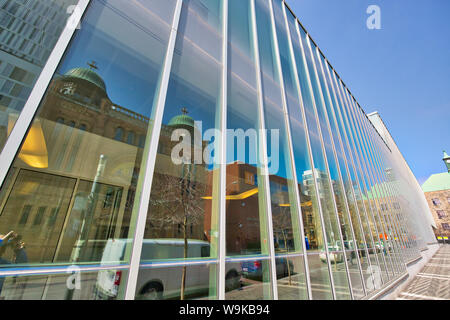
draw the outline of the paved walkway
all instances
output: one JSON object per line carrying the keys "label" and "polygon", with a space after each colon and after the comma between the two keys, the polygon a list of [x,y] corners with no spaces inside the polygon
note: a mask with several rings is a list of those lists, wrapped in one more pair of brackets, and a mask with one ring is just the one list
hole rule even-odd
{"label": "paved walkway", "polygon": [[450,300],[450,245],[442,245],[439,249],[429,261],[404,290],[398,295],[397,300]]}

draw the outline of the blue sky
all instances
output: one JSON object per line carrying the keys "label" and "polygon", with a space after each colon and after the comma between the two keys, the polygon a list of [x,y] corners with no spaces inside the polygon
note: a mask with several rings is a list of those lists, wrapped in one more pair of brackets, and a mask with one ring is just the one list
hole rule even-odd
{"label": "blue sky", "polygon": [[[443,154],[441,150],[450,150],[450,0],[288,0],[289,5],[367,113],[378,111],[419,182],[423,183],[431,174],[445,171],[445,166],[441,159]],[[366,21],[369,16],[366,11],[371,4],[381,7],[381,30],[369,30],[366,26]]]}

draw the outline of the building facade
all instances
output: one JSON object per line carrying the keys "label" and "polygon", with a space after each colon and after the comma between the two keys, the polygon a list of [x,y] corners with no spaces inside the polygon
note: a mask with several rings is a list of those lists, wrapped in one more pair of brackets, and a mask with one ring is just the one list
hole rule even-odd
{"label": "building facade", "polygon": [[[391,137],[386,137],[377,119],[368,117],[284,0],[137,0],[129,3],[121,0],[53,0],[60,29],[41,25],[43,35],[51,29],[53,40],[46,42],[48,53],[37,60],[22,55],[21,60],[39,65],[28,81],[29,90],[15,107],[3,105],[0,163],[0,297],[4,299],[333,299],[368,299],[406,275],[406,264],[417,258],[434,238],[423,194]],[[43,24],[41,1],[2,0],[1,16]],[[28,51],[35,36],[25,26],[14,30]],[[19,57],[16,51],[5,48],[9,40],[0,40],[1,55]],[[5,81],[16,80],[11,73]]]}
{"label": "building facade", "polygon": [[434,233],[440,243],[449,243],[450,235],[450,157],[444,150],[444,155],[443,160],[447,168],[447,172],[440,173],[432,175],[423,183],[422,188],[433,216],[435,223]]}

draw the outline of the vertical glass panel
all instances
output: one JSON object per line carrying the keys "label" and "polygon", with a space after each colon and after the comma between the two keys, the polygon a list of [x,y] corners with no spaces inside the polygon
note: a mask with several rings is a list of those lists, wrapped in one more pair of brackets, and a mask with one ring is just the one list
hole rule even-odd
{"label": "vertical glass panel", "polygon": [[[344,239],[344,245],[350,262],[348,265],[355,299],[362,298],[357,296],[358,292],[364,294],[363,288],[361,282],[365,280],[356,275],[361,271],[366,270],[366,264],[364,264],[364,259],[360,259],[360,267],[357,259],[355,264],[354,259],[358,257],[362,257],[361,253],[365,252],[365,243],[364,234],[355,203],[352,186],[348,173],[348,163],[343,151],[342,138],[340,134],[339,127],[335,113],[336,107],[339,102],[337,99],[335,90],[330,78],[330,69],[328,64],[321,57],[320,61],[324,70],[325,80],[324,87],[329,89],[325,92],[327,97],[325,105],[328,117],[336,154],[336,160],[335,165],[337,165],[342,180],[343,190],[341,190],[341,196],[347,200],[349,219],[346,218],[344,213],[341,223],[345,224],[343,233]],[[332,179],[335,171],[331,168],[333,166],[332,161],[330,161],[330,171]],[[338,183],[335,190],[339,190]],[[339,179],[339,176],[335,178]]]}
{"label": "vertical glass panel", "polygon": [[375,203],[376,199],[370,194],[370,190],[371,176],[369,171],[369,167],[366,161],[366,152],[361,142],[361,134],[357,125],[354,121],[354,112],[352,109],[352,99],[349,94],[348,90],[344,87],[343,91],[347,103],[343,105],[343,115],[346,120],[351,133],[350,138],[354,147],[354,158],[356,161],[360,175],[360,185],[363,196],[363,204],[365,205],[374,243],[373,250],[368,251],[373,262],[372,266],[375,276],[384,282],[388,281],[390,269],[392,267],[386,259],[380,247],[379,236],[383,233],[383,229],[378,218],[378,214]]}
{"label": "vertical glass panel", "polygon": [[[217,192],[219,173],[216,157],[219,151],[218,138],[215,133],[220,124],[220,99],[222,60],[222,12],[220,2],[207,0],[191,0],[182,2],[180,19],[177,31],[174,53],[165,103],[159,140],[141,257],[143,266],[154,260],[202,260],[217,257],[218,225],[218,212],[219,196]],[[204,278],[196,279],[201,272],[188,272],[196,269],[192,266],[187,265],[179,268],[171,268],[165,271],[166,277],[177,283],[177,296],[172,298],[191,299],[190,283],[194,284],[205,279],[210,298],[216,297],[216,272],[207,272]],[[136,293],[152,281],[152,274],[142,267],[139,272],[139,284]]]}
{"label": "vertical glass panel", "polygon": [[[268,259],[254,259],[252,260],[240,260],[234,261],[230,260],[226,262],[226,287],[225,300],[268,300],[272,299],[270,285],[271,287],[270,278],[270,265]],[[239,272],[240,277],[239,283],[236,282],[237,277],[234,271]]]}
{"label": "vertical glass panel", "polygon": [[[272,173],[270,178],[271,184],[272,215],[273,221],[276,254],[287,254],[293,251],[302,252],[304,240],[301,236],[299,216],[299,209],[297,206],[295,194],[296,191],[293,179],[293,166],[291,161],[290,146],[288,139],[288,131],[284,117],[284,106],[277,106],[276,100],[270,98],[266,102],[266,128],[271,131],[271,138],[274,132],[279,131],[279,144],[276,140],[271,139],[271,143],[272,161],[276,145],[279,150],[279,159],[278,174]],[[273,2],[273,11],[279,56],[275,59],[279,59],[281,69],[277,68],[282,77],[280,77],[283,81],[282,104],[287,103],[288,92],[293,90],[293,70],[288,39],[287,27],[281,2],[277,0]],[[304,263],[299,265],[297,261],[296,281],[299,291],[303,288],[300,284],[306,281],[299,278],[305,274],[304,270],[299,270],[298,267],[304,267]],[[301,258],[285,262],[287,267],[285,268],[288,273],[288,284],[292,286],[291,264]],[[292,299],[295,295],[287,290],[279,290],[278,295],[280,299]],[[296,291],[296,295],[301,297],[307,297],[306,291],[302,292]],[[283,263],[283,258],[276,258],[277,263]],[[274,78],[275,85],[277,83]]]}
{"label": "vertical glass panel", "polygon": [[[352,243],[355,248],[355,239],[351,222],[349,218],[350,206],[346,201],[347,197],[341,177],[341,172],[346,170],[344,165],[339,166],[337,160],[340,156],[342,162],[342,150],[337,137],[339,133],[333,120],[334,115],[331,106],[335,100],[331,100],[330,90],[323,67],[326,63],[320,53],[316,51],[314,55],[318,72],[318,79],[322,88],[322,92],[324,97],[324,101],[318,109],[319,122],[321,123],[323,140],[327,157],[332,187],[336,204],[342,237],[343,237],[344,247],[351,262],[348,265],[352,288],[356,299],[361,298],[360,293],[364,294],[362,284],[362,280],[359,273],[358,261],[353,262],[353,258],[356,258],[356,253],[351,245]],[[359,228],[359,223],[355,220],[355,226]],[[360,234],[360,230],[356,230],[356,233]],[[358,237],[358,242],[362,237]]]}
{"label": "vertical glass panel", "polygon": [[[313,111],[317,117],[318,121],[317,126],[317,138],[315,133],[316,127],[312,118],[310,120],[309,128],[313,128],[311,136],[311,149],[317,148],[314,159],[316,169],[319,171],[317,175],[321,179],[318,183],[319,189],[319,195],[322,206],[322,210],[324,218],[328,241],[328,247],[330,251],[337,250],[342,251],[344,247],[341,237],[341,232],[339,222],[338,224],[336,213],[339,213],[338,209],[343,207],[341,202],[335,198],[334,191],[336,184],[336,180],[331,180],[329,173],[329,164],[327,161],[333,161],[334,155],[332,148],[331,139],[328,129],[328,125],[324,113],[324,103],[322,89],[318,76],[317,67],[314,60],[314,55],[315,47],[311,48],[310,41],[305,41],[304,44],[305,55],[315,99],[315,107]],[[333,269],[333,275],[336,286],[340,288],[336,293],[337,299],[346,299],[350,298],[350,294],[348,286],[348,278],[346,274]],[[323,153],[318,144],[322,142],[324,149]],[[347,285],[347,291],[343,290]],[[334,264],[337,263],[335,258]]]}
{"label": "vertical glass panel", "polygon": [[[346,122],[344,122],[342,113],[343,103],[345,103],[342,97],[341,89],[336,79],[335,73],[329,69],[329,77],[332,77],[331,82],[334,87],[337,102],[334,109],[335,121],[339,130],[340,135],[343,141],[343,151],[348,161],[348,175],[349,179],[348,188],[351,192],[353,197],[348,197],[350,210],[352,214],[352,208],[355,208],[361,225],[361,229],[365,240],[363,246],[359,244],[359,253],[361,258],[361,267],[365,274],[372,276],[371,260],[370,257],[369,252],[373,252],[373,246],[372,235],[370,227],[363,202],[363,198],[360,191],[358,177],[355,170],[355,163],[352,156],[349,139],[349,135]],[[368,292],[373,290],[373,288],[367,288]]]}
{"label": "vertical glass panel", "polygon": [[[287,138],[287,129],[285,125],[283,101],[280,83],[281,77],[277,62],[275,36],[272,31],[272,25],[270,4],[268,0],[257,1],[256,14],[259,45],[259,55],[261,63],[261,74],[265,124],[267,132],[271,203],[273,229],[276,253],[285,254],[291,252],[302,252],[302,241],[298,228],[298,210],[296,202],[289,149],[289,144]],[[285,47],[282,54],[287,54]],[[276,13],[282,16],[282,11]]]}
{"label": "vertical glass panel", "polygon": [[226,251],[228,256],[263,254],[268,256],[268,238],[266,222],[267,209],[265,199],[264,178],[261,174],[260,143],[258,131],[261,125],[261,116],[258,105],[257,76],[255,65],[255,31],[252,18],[254,14],[250,1],[230,0],[229,5],[228,38],[228,70],[227,145],[226,159],[227,163],[226,198]]}
{"label": "vertical glass panel", "polygon": [[[138,300],[177,300],[182,298],[187,299],[197,300],[216,299],[216,294],[215,285],[211,286],[210,279],[213,278],[217,267],[215,264],[194,264],[196,265],[178,266],[166,266],[162,267],[154,266],[145,266],[141,265],[137,282],[137,289],[135,298]],[[238,273],[238,268],[229,268],[228,271]],[[185,282],[180,281],[185,276]]]}
{"label": "vertical glass panel", "polygon": [[275,261],[276,265],[277,280],[278,296],[280,300],[307,300],[308,298],[307,293],[304,259],[302,255],[288,255],[284,256],[277,256]]}
{"label": "vertical glass panel", "polygon": [[[291,66],[295,63],[297,70],[297,75],[293,70],[285,69],[283,75],[286,75],[285,85],[287,97],[287,102],[294,154],[295,166],[298,181],[305,238],[305,246],[308,252],[308,263],[313,299],[332,299],[330,276],[325,255],[325,260],[319,259],[319,253],[324,252],[324,236],[322,230],[322,224],[320,216],[318,201],[316,194],[316,187],[317,179],[314,178],[309,153],[309,137],[306,132],[304,114],[301,106],[304,105],[306,113],[306,105],[312,106],[312,96],[309,87],[307,72],[307,68],[303,59],[295,18],[289,12],[288,17],[289,32],[292,43],[295,61],[291,61]],[[300,92],[297,90],[300,86]]]}
{"label": "vertical glass panel", "polygon": [[45,0],[23,1],[6,0],[1,2],[0,13],[2,18],[0,22],[1,33],[0,38],[0,152],[3,147],[38,78],[70,16],[68,12],[69,7],[78,3],[78,0]]}
{"label": "vertical glass panel", "polygon": [[[395,273],[396,265],[388,251],[386,242],[387,232],[384,221],[381,217],[380,206],[379,201],[386,201],[387,199],[383,186],[377,183],[376,177],[374,173],[374,166],[371,161],[373,161],[371,152],[368,147],[365,134],[361,127],[359,120],[359,115],[360,109],[355,104],[354,99],[350,99],[349,112],[349,116],[351,116],[356,131],[360,146],[362,163],[365,164],[368,177],[367,186],[368,202],[371,202],[376,223],[378,230],[375,247],[380,259],[381,258],[385,259],[386,267],[387,277],[391,279],[394,273]],[[383,269],[383,265],[381,265],[382,271]]]}
{"label": "vertical glass panel", "polygon": [[[148,153],[148,139],[145,153],[142,148],[115,139],[118,127],[148,137],[153,115],[152,108],[170,33],[175,1],[134,1],[130,3],[119,0],[102,1],[92,1],[83,20],[81,29],[77,30],[46,92],[0,193],[0,234],[8,235],[12,246],[2,247],[0,267],[17,267],[13,264],[25,264],[29,267],[54,263],[126,263],[129,259],[129,247],[134,230],[133,217],[135,198],[140,199],[140,180],[142,163],[146,160],[142,155]],[[13,257],[16,248],[20,246],[19,259]],[[83,130],[79,130],[80,124],[87,125]]]}
{"label": "vertical glass panel", "polygon": [[109,269],[96,272],[84,272],[77,270],[68,269],[67,273],[50,275],[11,276],[0,278],[0,299],[5,300],[116,300],[118,297],[118,292],[124,292],[126,281],[122,281],[127,277],[128,269]]}
{"label": "vertical glass panel", "polygon": [[[210,144],[213,139],[206,131],[216,128],[216,119],[219,109],[218,100],[220,85],[221,54],[219,50],[222,44],[220,28],[220,9],[211,1],[190,0],[183,3],[175,48],[159,142],[146,228],[145,239],[166,239],[171,238],[182,243],[189,239],[211,242],[211,238],[216,236],[216,207],[210,203],[216,203],[216,195],[212,195],[212,187],[216,174],[213,161],[214,151],[214,144]],[[182,254],[173,258],[187,258]],[[209,252],[214,257],[216,248]],[[186,254],[190,244],[185,245]],[[197,257],[202,257],[199,252]]]}
{"label": "vertical glass panel", "polygon": [[398,249],[394,241],[396,230],[396,226],[395,222],[392,222],[391,217],[390,210],[395,209],[395,206],[391,208],[390,201],[390,191],[386,183],[380,175],[379,164],[377,154],[377,150],[373,148],[372,137],[369,132],[371,128],[366,126],[367,119],[362,115],[362,111],[358,108],[356,108],[361,123],[361,128],[366,134],[367,141],[369,150],[372,156],[371,158],[374,164],[374,174],[379,184],[375,191],[383,190],[385,196],[381,196],[379,202],[379,211],[381,220],[385,222],[385,235],[380,240],[383,252],[391,256],[396,266],[393,271],[396,273],[402,272],[400,270],[401,261],[397,253]]}

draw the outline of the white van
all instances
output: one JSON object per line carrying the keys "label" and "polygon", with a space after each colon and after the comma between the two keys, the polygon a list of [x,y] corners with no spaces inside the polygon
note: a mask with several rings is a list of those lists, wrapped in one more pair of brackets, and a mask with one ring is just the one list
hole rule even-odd
{"label": "white van", "polygon": [[[180,294],[181,281],[183,266],[170,267],[164,266],[158,267],[156,263],[151,268],[141,265],[137,281],[136,298],[152,300],[178,298]],[[141,261],[179,259],[183,259],[184,253],[184,239],[144,239],[141,256]],[[185,296],[194,296],[207,291],[210,285],[210,267],[203,263],[196,265],[191,265],[187,266],[185,287]],[[96,289],[98,297],[105,299],[111,299],[117,296],[122,275],[122,271],[110,270],[103,270],[98,273]],[[109,265],[123,261],[127,246],[132,244],[131,239],[111,239],[107,241],[102,258],[101,265]],[[210,255],[210,244],[206,241],[188,239],[188,252],[187,259],[192,258],[208,258]],[[226,290],[229,291],[240,287],[241,267],[240,263],[226,263]]]}

